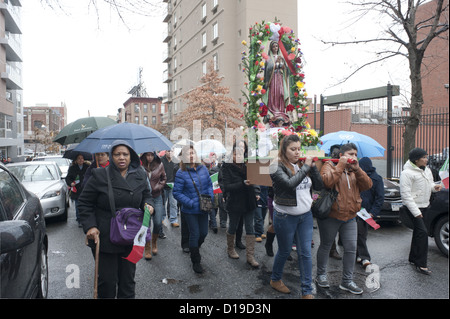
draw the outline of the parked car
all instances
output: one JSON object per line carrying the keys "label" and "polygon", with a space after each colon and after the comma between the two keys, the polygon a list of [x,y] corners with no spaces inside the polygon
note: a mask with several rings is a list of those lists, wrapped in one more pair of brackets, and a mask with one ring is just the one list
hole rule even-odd
{"label": "parked car", "polygon": [[9,170],[6,166],[0,163],[0,281],[0,298],[46,298],[48,291],[48,262],[47,258],[48,242],[43,211],[39,198],[27,190]]}
{"label": "parked car", "polygon": [[397,182],[383,178],[384,186],[384,193],[385,197],[381,212],[378,216],[374,218],[377,221],[392,221],[396,222],[399,221],[399,210],[402,205],[401,197],[400,192],[400,186]]}
{"label": "parked car", "polygon": [[40,200],[46,218],[58,216],[59,220],[66,221],[68,212],[69,202],[68,188],[59,167],[55,162],[39,161],[31,161],[25,162],[8,164],[8,168],[25,187],[29,191],[37,195]]}
{"label": "parked car", "polygon": [[429,168],[437,171],[441,170],[440,169],[443,165],[449,154],[449,147],[447,147],[443,149],[442,153],[435,154],[431,155],[429,155],[428,166],[431,167]]}
{"label": "parked car", "polygon": [[62,172],[62,177],[65,178],[67,174],[70,164],[71,166],[72,161],[66,158],[63,158],[62,155],[56,155],[54,156],[42,156],[36,157],[32,160],[35,161],[53,161],[57,163],[60,168]]}
{"label": "parked car", "polygon": [[[449,189],[443,189],[436,193],[433,199],[427,212],[423,214],[424,221],[427,228],[429,237],[433,237],[437,246],[442,253],[448,257],[449,253]],[[403,224],[412,230],[413,226],[410,219],[403,210],[400,213],[400,218]]]}

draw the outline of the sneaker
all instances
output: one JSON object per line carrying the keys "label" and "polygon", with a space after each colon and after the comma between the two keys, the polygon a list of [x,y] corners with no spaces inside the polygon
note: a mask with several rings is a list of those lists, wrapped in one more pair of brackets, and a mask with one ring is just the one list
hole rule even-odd
{"label": "sneaker", "polygon": [[316,284],[320,287],[323,288],[329,288],[330,286],[327,277],[327,275],[317,275],[315,279]]}
{"label": "sneaker", "polygon": [[262,238],[259,236],[260,237],[256,237],[255,240],[257,242],[262,242]]}
{"label": "sneaker", "polygon": [[341,283],[339,286],[339,288],[345,291],[347,291],[353,294],[362,294],[363,292],[363,290],[356,285],[356,284],[352,281],[348,283]]}
{"label": "sneaker", "polygon": [[372,263],[368,260],[365,259],[361,261],[361,264],[363,268],[365,268]]}

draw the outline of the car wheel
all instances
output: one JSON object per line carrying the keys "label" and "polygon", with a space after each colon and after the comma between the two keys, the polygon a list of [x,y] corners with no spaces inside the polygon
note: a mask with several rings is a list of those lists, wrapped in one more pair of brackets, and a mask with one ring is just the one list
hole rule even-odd
{"label": "car wheel", "polygon": [[46,299],[48,294],[48,263],[47,250],[46,245],[42,244],[40,260],[40,272],[39,289],[37,298],[42,299]]}
{"label": "car wheel", "polygon": [[448,216],[444,216],[439,219],[434,228],[434,237],[436,244],[443,254],[447,256],[448,258],[449,252],[449,223]]}

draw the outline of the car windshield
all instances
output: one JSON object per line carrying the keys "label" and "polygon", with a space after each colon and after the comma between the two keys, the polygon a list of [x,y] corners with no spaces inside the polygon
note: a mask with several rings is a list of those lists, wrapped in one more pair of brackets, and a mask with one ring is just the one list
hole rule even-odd
{"label": "car windshield", "polygon": [[22,182],[42,181],[46,181],[57,180],[58,176],[56,169],[54,165],[38,164],[32,164],[28,165],[12,166],[8,167],[13,174]]}
{"label": "car windshield", "polygon": [[69,165],[66,159],[61,157],[49,157],[47,158],[39,158],[34,160],[37,161],[51,161],[55,162],[60,166],[67,166]]}

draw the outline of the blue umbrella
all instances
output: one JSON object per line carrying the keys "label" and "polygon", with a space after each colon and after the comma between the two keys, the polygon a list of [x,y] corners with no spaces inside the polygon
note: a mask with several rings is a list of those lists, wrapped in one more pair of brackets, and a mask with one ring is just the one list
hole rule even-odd
{"label": "blue umbrella", "polygon": [[320,149],[324,151],[325,153],[329,153],[331,146],[336,145],[341,145],[349,143],[353,143],[357,146],[358,150],[358,158],[367,157],[384,157],[385,148],[380,145],[377,141],[370,137],[356,132],[346,131],[339,131],[324,135],[320,138],[324,145],[319,145]]}
{"label": "blue umbrella", "polygon": [[112,143],[116,140],[126,140],[137,153],[143,153],[171,149],[173,143],[156,130],[145,126],[125,122],[103,128],[94,132],[84,139],[73,151],[83,151],[92,153],[109,152]]}

